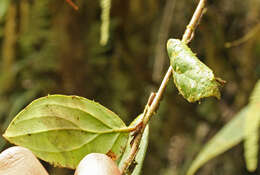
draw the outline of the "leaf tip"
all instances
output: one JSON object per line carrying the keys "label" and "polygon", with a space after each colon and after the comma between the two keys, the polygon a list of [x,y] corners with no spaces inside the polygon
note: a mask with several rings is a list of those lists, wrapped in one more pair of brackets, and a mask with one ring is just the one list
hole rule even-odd
{"label": "leaf tip", "polygon": [[219,77],[215,77],[215,79],[219,86],[223,87],[226,83],[227,82]]}
{"label": "leaf tip", "polygon": [[6,134],[5,132],[2,136],[3,138],[7,140]]}
{"label": "leaf tip", "polygon": [[258,165],[246,165],[248,171],[250,172],[254,172],[256,170],[257,166]]}

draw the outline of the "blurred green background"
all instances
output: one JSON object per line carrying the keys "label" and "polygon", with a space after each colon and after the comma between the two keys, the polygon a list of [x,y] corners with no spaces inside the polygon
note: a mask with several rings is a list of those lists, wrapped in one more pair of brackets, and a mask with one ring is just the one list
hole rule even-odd
{"label": "blurred green background", "polygon": [[[70,94],[82,96],[96,101],[114,111],[128,124],[138,115],[142,112],[151,91],[155,91],[159,86],[164,74],[169,66],[169,62],[165,46],[168,38],[181,38],[199,0],[112,0],[109,39],[107,46],[100,46],[100,40],[101,12],[100,1],[94,0],[76,0],[80,10],[76,11],[63,0],[0,0],[0,128],[2,134],[14,116],[24,107],[34,99],[49,94]],[[209,0],[207,10],[196,31],[190,46],[202,61],[214,70],[216,76],[220,77],[227,81],[222,90],[222,100],[211,98],[203,100],[199,103],[190,104],[179,95],[171,79],[163,99],[157,113],[152,119],[150,127],[150,140],[143,170],[143,175],[184,175],[191,162],[204,144],[248,102],[248,98],[256,81],[260,78],[260,27],[256,27],[260,21],[260,0],[255,0]],[[245,168],[242,144],[206,164],[199,172],[200,175],[242,175],[249,174]],[[225,48],[225,43],[241,38],[251,32],[252,36],[242,44],[229,48]],[[60,175],[73,174],[70,170],[54,168],[44,163],[50,173],[54,175]],[[12,146],[0,137],[0,150]],[[259,170],[252,174],[260,174]]]}

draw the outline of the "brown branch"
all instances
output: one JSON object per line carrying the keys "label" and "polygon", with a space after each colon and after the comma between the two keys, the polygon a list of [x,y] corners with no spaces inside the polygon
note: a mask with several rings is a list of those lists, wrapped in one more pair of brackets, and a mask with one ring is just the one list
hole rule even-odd
{"label": "brown branch", "polygon": [[[159,105],[164,92],[167,84],[172,74],[173,69],[170,65],[167,72],[164,77],[162,82],[157,92],[155,98],[154,96],[152,103],[151,100],[148,100],[143,115],[143,125],[139,133],[133,138],[132,145],[129,157],[128,158],[121,169],[122,174],[125,174],[128,168],[134,160],[137,153],[142,136],[143,132],[151,117],[156,111]],[[186,44],[190,42],[192,38],[193,33],[195,30],[203,13],[205,6],[207,0],[200,0],[200,1],[194,13],[192,18],[185,31],[183,36],[182,41],[186,43]]]}
{"label": "brown branch", "polygon": [[75,9],[73,10],[78,10],[80,8],[71,0],[66,0],[67,3],[73,8]]}
{"label": "brown branch", "polygon": [[190,19],[190,23],[187,26],[183,36],[181,40],[187,44],[191,40],[193,33],[195,30],[199,22],[202,15],[203,15],[203,11],[205,7],[206,3],[207,0],[200,0],[200,1],[193,15],[191,21]]}

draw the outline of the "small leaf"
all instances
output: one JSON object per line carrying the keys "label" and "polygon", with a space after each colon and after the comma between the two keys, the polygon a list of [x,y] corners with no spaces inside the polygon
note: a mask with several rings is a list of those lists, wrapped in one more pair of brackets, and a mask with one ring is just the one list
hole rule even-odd
{"label": "small leaf", "polygon": [[173,74],[174,82],[179,91],[183,96],[186,99],[190,102],[194,102],[206,97],[214,96],[220,99],[220,94],[219,87],[220,83],[216,79],[211,69],[207,67],[204,63],[202,63],[185,43],[177,39],[170,39],[167,43],[167,48],[170,59],[171,65],[173,69]]}
{"label": "small leaf", "polygon": [[123,121],[115,114],[101,105],[99,104],[84,98],[76,96],[51,95],[34,101],[17,115],[10,124],[5,133],[4,136],[10,142],[30,149],[37,156],[41,159],[51,163],[55,165],[74,169],[82,158],[88,154],[94,152],[107,154],[109,152],[114,154],[118,159],[123,152],[126,146],[129,134]]}
{"label": "small leaf", "polygon": [[233,120],[232,120],[221,129],[205,146],[193,162],[191,166],[188,171],[187,175],[192,175],[202,166],[207,162],[213,158],[219,155],[241,142],[244,137],[244,127],[245,117],[249,107],[245,107],[237,114]]}
{"label": "small leaf", "polygon": [[[142,168],[144,159],[145,157],[148,144],[149,138],[149,125],[147,125],[145,129],[141,140],[139,149],[136,156],[135,161],[136,163],[134,168],[132,171],[131,175],[140,175],[141,173]],[[129,156],[131,148],[130,143],[130,142],[133,137],[131,136],[129,136],[129,140],[127,146],[123,155],[120,161],[118,161],[118,165],[120,169],[123,165],[128,156]],[[137,122],[138,124],[141,119],[142,119],[142,115],[139,115],[130,125],[130,126],[134,126]]]}
{"label": "small leaf", "polygon": [[260,81],[258,81],[254,89],[250,98],[250,102],[247,113],[245,123],[245,140],[244,144],[245,152],[245,157],[247,169],[252,172],[256,170],[257,166],[258,158],[258,147],[259,133],[258,128],[259,130],[260,118]]}

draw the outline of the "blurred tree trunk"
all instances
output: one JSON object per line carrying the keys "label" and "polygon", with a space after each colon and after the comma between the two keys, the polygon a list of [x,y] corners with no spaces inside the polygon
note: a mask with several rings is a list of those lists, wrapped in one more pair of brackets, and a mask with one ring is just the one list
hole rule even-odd
{"label": "blurred tree trunk", "polygon": [[[61,78],[61,91],[65,91],[65,93],[72,94],[85,95],[85,82],[82,80],[86,80],[86,68],[84,59],[84,38],[81,37],[85,35],[82,32],[85,21],[79,21],[81,20],[80,16],[80,12],[74,10],[69,6],[63,6],[57,12],[54,17],[53,21],[53,25],[55,32],[54,38],[57,42],[58,47],[59,51],[57,54],[59,61],[59,65],[58,67]],[[60,1],[57,1],[58,7],[62,6],[60,3]]]}
{"label": "blurred tree trunk", "polygon": [[4,30],[4,38],[2,50],[2,59],[3,57],[1,68],[1,72],[2,76],[0,80],[1,82],[1,86],[0,93],[3,93],[9,89],[12,85],[14,81],[14,69],[13,65],[15,60],[16,52],[16,47],[17,31],[16,33],[17,23],[16,19],[17,15],[17,3],[13,2],[11,2],[8,9],[7,13],[6,22]]}

